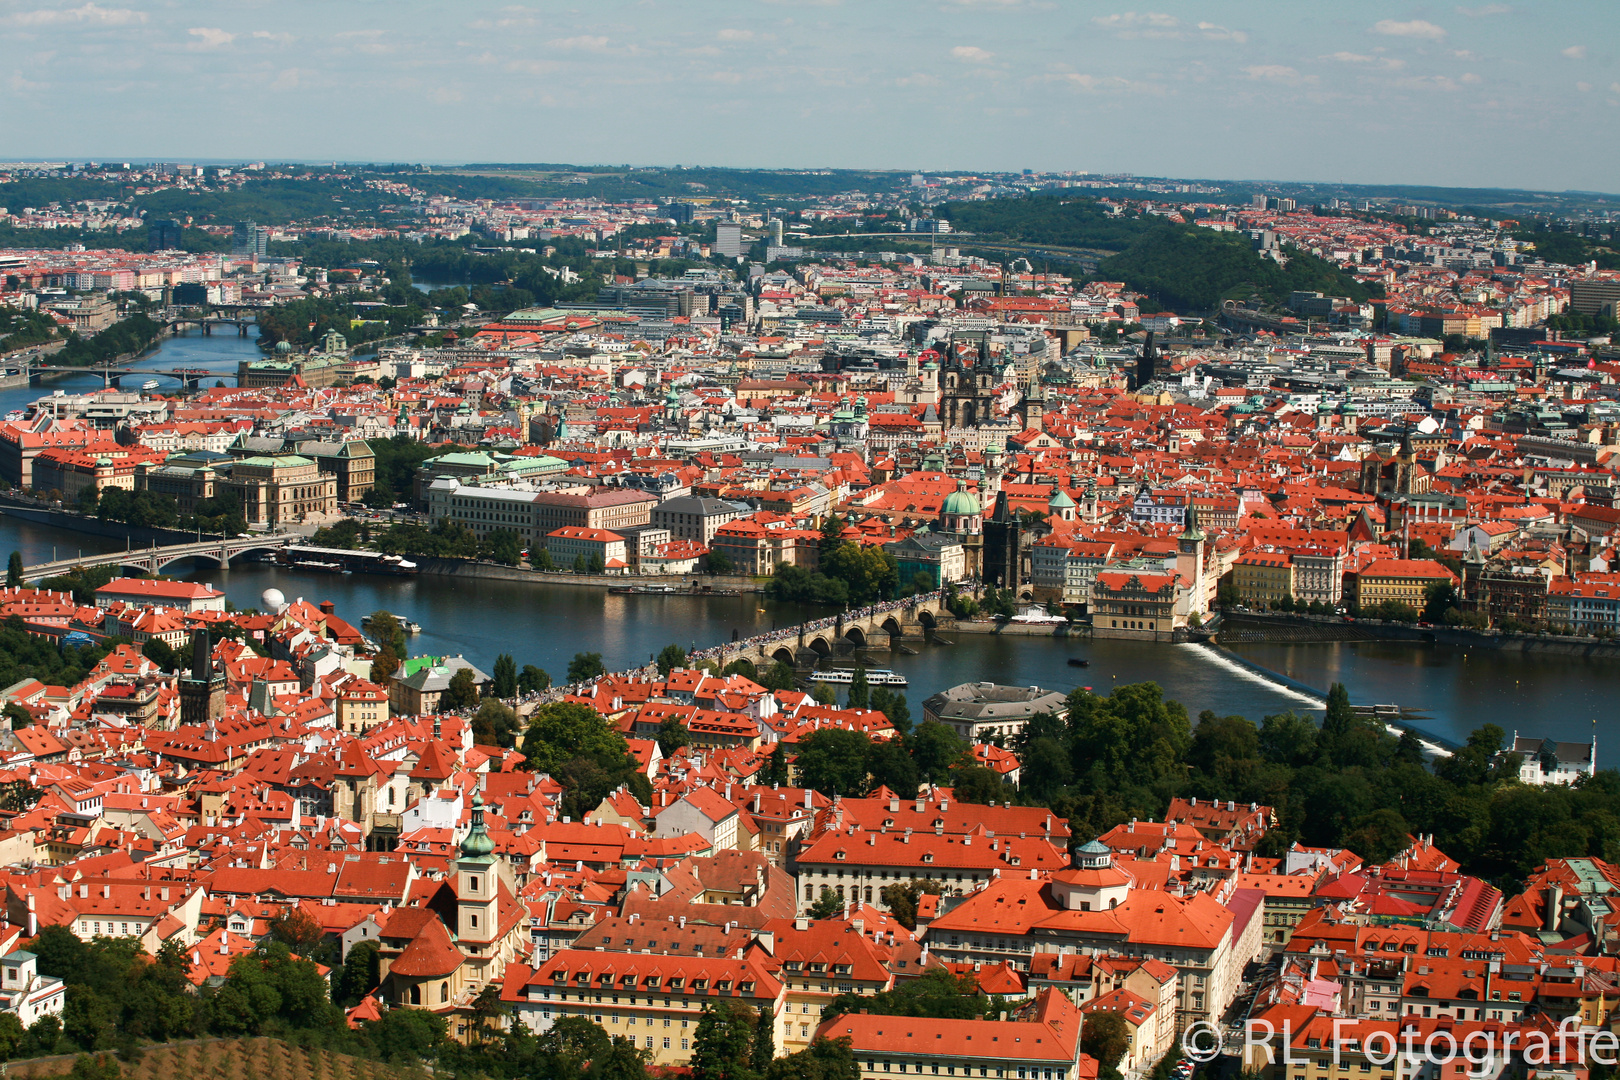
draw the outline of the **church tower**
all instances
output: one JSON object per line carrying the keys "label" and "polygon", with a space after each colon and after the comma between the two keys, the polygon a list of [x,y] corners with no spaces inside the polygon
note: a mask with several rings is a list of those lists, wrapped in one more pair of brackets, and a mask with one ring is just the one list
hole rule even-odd
{"label": "church tower", "polygon": [[1204,579],[1204,555],[1206,536],[1198,525],[1196,508],[1189,497],[1185,529],[1179,537],[1176,564],[1177,574],[1187,583],[1189,590],[1188,613],[1204,614],[1206,610]]}
{"label": "church tower", "polygon": [[499,884],[498,873],[493,855],[494,845],[486,830],[484,820],[484,804],[480,792],[475,790],[471,805],[471,827],[461,845],[456,863],[457,939],[465,945],[481,945],[493,943],[500,934],[498,906]]}
{"label": "church tower", "polygon": [[216,668],[212,658],[212,646],[208,630],[204,628],[195,632],[192,637],[193,657],[190,673],[179,680],[180,724],[188,726],[207,726],[222,718],[225,712],[226,678],[224,671]]}

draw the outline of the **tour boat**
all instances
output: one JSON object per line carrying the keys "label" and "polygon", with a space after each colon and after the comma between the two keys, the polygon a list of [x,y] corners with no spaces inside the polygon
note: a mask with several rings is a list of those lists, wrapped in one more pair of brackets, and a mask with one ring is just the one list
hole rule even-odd
{"label": "tour boat", "polygon": [[1069,666],[1085,668],[1085,667],[1089,667],[1089,660],[1081,658],[1069,658],[1067,662]]}
{"label": "tour boat", "polygon": [[[810,682],[821,682],[830,685],[851,685],[854,677],[854,669],[831,669],[814,671],[810,677]],[[867,669],[866,674],[868,685],[873,686],[881,685],[906,687],[908,682],[905,676],[888,669]]]}
{"label": "tour boat", "polygon": [[141,389],[144,391],[152,391],[158,389],[160,385],[159,381],[155,379],[149,379],[142,384]]}

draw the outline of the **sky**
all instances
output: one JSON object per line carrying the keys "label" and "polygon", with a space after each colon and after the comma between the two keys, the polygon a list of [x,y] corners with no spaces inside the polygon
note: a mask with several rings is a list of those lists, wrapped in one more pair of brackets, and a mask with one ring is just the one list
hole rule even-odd
{"label": "sky", "polygon": [[1377,1],[1116,4],[1076,0],[612,0],[516,4],[453,0],[0,0],[0,159],[398,161],[886,168],[909,170],[1062,170],[1184,177],[1620,190],[1620,5],[1613,0],[1403,5]]}

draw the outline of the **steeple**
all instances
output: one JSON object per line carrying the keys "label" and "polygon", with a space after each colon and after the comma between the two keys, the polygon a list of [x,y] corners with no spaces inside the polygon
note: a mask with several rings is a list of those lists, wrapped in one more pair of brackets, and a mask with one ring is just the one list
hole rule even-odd
{"label": "steeple", "polygon": [[1181,540],[1199,542],[1206,540],[1206,536],[1199,526],[1196,506],[1190,498],[1186,516],[1186,526],[1180,537]]}
{"label": "steeple", "polygon": [[475,790],[471,804],[471,825],[468,833],[460,845],[460,863],[478,861],[486,863],[491,861],[494,845],[486,830],[484,820],[484,804],[480,792]]}

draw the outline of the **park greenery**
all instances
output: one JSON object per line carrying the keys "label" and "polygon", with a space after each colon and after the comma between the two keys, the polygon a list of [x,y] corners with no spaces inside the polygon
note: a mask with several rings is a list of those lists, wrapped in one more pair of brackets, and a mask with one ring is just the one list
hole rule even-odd
{"label": "park greenery", "polygon": [[946,203],[939,212],[960,231],[972,232],[976,239],[1085,249],[1105,256],[1096,267],[1099,280],[1121,280],[1162,308],[1211,310],[1228,298],[1280,307],[1295,289],[1315,290],[1363,301],[1372,294],[1350,275],[1308,253],[1288,250],[1286,266],[1259,256],[1245,233],[1221,232],[1152,215],[1114,214],[1093,198],[1043,194],[1018,198]]}

